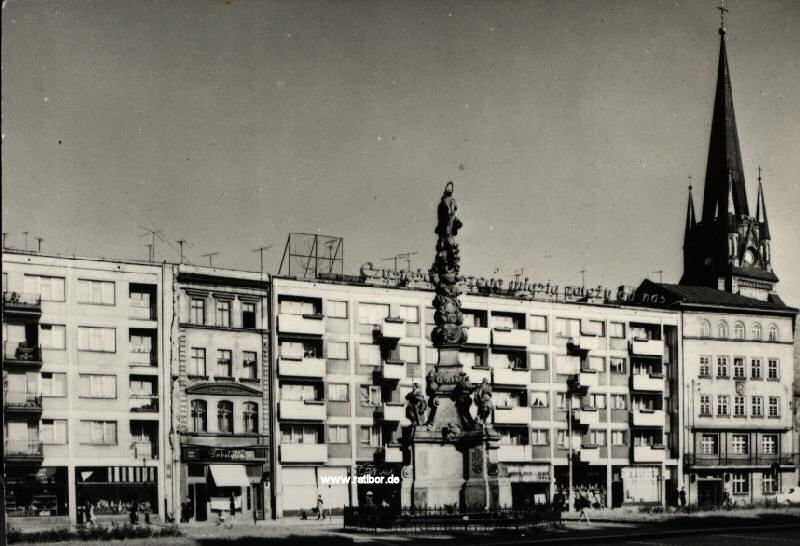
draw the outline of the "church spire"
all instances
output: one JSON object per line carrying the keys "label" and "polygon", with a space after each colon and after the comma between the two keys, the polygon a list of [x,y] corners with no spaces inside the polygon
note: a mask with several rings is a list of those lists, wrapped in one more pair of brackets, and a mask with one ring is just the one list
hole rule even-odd
{"label": "church spire", "polygon": [[685,249],[690,242],[691,236],[696,227],[696,220],[692,192],[693,188],[691,184],[688,186],[689,191],[686,221],[684,243],[684,247]]}
{"label": "church spire", "polygon": [[760,238],[763,240],[769,240],[771,239],[769,231],[766,207],[763,194],[763,190],[761,172],[761,167],[759,164],[758,171],[759,172],[758,179],[758,192],[757,201],[756,220],[760,226]]}
{"label": "church spire", "polygon": [[722,211],[728,209],[729,173],[732,181],[733,209],[726,212],[739,216],[750,216],[745,189],[745,182],[733,104],[731,80],[726,51],[726,30],[724,26],[724,15],[727,9],[721,6],[720,10],[722,18],[719,31],[720,43],[715,99],[707,164],[704,193],[702,221],[711,224],[718,210],[723,217]]}

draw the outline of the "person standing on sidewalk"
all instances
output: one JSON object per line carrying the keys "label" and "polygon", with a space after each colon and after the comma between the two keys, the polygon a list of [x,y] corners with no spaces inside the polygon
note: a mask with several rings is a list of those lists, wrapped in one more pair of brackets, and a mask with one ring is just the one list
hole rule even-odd
{"label": "person standing on sidewalk", "polygon": [[324,502],[321,494],[319,494],[316,502],[317,516],[317,520],[323,519],[324,520],[325,519],[324,510]]}
{"label": "person standing on sidewalk", "polygon": [[587,512],[589,503],[588,499],[581,493],[576,496],[575,505],[576,503],[576,510],[579,510],[579,515],[578,522],[581,522],[584,517],[587,524],[591,524],[589,517]]}
{"label": "person standing on sidewalk", "polygon": [[686,488],[682,487],[678,495],[679,499],[679,503],[683,511],[684,510],[685,512],[686,506],[686,500],[687,502],[685,489]]}

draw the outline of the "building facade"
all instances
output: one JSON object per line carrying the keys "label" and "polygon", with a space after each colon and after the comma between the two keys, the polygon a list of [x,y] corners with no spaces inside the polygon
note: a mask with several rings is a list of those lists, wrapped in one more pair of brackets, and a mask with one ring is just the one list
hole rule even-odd
{"label": "building facade", "polygon": [[264,276],[254,273],[183,265],[171,265],[171,285],[169,290],[175,317],[170,329],[172,376],[177,379],[173,384],[173,443],[175,450],[171,461],[176,477],[172,494],[174,513],[185,520],[201,521],[214,520],[234,504],[237,517],[252,521],[266,518],[270,516],[269,442],[268,355],[269,337],[268,284]]}
{"label": "building facade", "polygon": [[138,502],[142,510],[163,517],[165,508],[164,469],[165,423],[169,423],[169,407],[163,403],[166,375],[163,328],[170,312],[161,298],[164,273],[161,265],[105,260],[91,260],[57,257],[21,252],[3,251],[3,347],[6,510],[13,524],[14,518],[46,518],[76,521],[85,503],[93,503],[98,519],[124,517],[131,503]]}

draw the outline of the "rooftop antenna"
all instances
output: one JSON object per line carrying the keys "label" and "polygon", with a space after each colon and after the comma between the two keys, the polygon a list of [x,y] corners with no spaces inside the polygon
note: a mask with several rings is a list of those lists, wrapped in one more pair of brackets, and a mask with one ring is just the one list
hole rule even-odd
{"label": "rooftop antenna", "polygon": [[158,230],[146,227],[139,224],[138,227],[145,231],[141,235],[140,233],[139,238],[149,236],[151,237],[151,242],[148,246],[149,250],[149,261],[155,261],[155,248],[156,236],[160,240],[164,240],[162,230]]}
{"label": "rooftop antenna", "polygon": [[418,252],[416,251],[408,251],[406,252],[400,253],[396,256],[401,259],[405,259],[406,261],[407,267],[407,271],[411,271],[411,256],[418,254]]}
{"label": "rooftop antenna", "polygon": [[41,243],[43,242],[43,238],[41,237],[35,237],[35,239],[37,242],[37,252],[41,253]]}
{"label": "rooftop antenna", "polygon": [[581,286],[586,286],[585,279],[585,273],[588,271],[585,269],[585,265],[584,264],[583,269],[580,270],[582,282]]}
{"label": "rooftop antenna", "polygon": [[27,231],[22,232],[22,233],[25,237],[25,250],[28,250],[28,236],[29,232]]}
{"label": "rooftop antenna", "polygon": [[658,274],[659,276],[659,283],[663,283],[663,270],[658,270],[653,272],[654,274]]}
{"label": "rooftop antenna", "polygon": [[522,268],[516,269],[513,274],[516,283],[517,282],[518,283],[524,273],[525,269],[523,266]]}
{"label": "rooftop antenna", "polygon": [[153,260],[153,245],[149,243],[146,244],[146,245],[148,252],[147,260],[152,262]]}
{"label": "rooftop antenna", "polygon": [[252,252],[259,252],[260,254],[260,274],[263,276],[264,267],[263,260],[264,251],[270,249],[273,245],[269,244],[271,245],[264,245],[252,250]]}
{"label": "rooftop antenna", "polygon": [[209,260],[209,266],[213,268],[213,262],[212,260],[214,256],[219,255],[219,252],[210,252],[212,253],[203,254],[202,257],[207,257]]}
{"label": "rooftop antenna", "polygon": [[184,260],[184,245],[187,241],[182,239],[180,240],[176,240],[180,247],[180,263],[183,264]]}

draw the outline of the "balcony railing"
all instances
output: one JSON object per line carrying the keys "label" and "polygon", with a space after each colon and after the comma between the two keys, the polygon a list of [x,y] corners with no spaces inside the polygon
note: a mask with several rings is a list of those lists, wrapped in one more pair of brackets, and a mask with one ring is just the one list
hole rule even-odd
{"label": "balcony railing", "polygon": [[794,466],[797,454],[791,453],[772,454],[756,453],[751,454],[727,455],[685,454],[684,459],[688,466],[734,466],[751,465],[770,466],[774,464],[778,464],[782,466]]}
{"label": "balcony railing", "polygon": [[27,342],[19,342],[5,341],[3,344],[3,355],[5,360],[20,363],[28,363],[41,365],[42,359],[41,346],[31,344]]}
{"label": "balcony railing", "polygon": [[131,352],[129,355],[129,365],[132,367],[158,367],[158,358],[156,353],[150,352]]}
{"label": "balcony railing", "polygon": [[638,391],[663,392],[665,389],[665,383],[663,374],[657,373],[643,373],[641,374],[636,374],[632,375],[632,389]]}
{"label": "balcony railing", "polygon": [[406,333],[406,327],[404,319],[397,317],[385,317],[377,327],[377,330],[383,339],[392,339],[396,340],[405,337]]}
{"label": "balcony railing", "polygon": [[278,371],[279,375],[284,376],[300,377],[319,378],[323,378],[326,373],[326,361],[321,358],[311,358],[301,357],[299,358],[282,356],[279,360]]}
{"label": "balcony railing", "polygon": [[497,451],[497,462],[527,462],[532,460],[532,453],[530,445],[500,445]]}
{"label": "balcony railing", "polygon": [[34,458],[42,456],[42,445],[40,441],[36,440],[28,440],[6,439],[5,444],[5,453],[6,457],[30,457]]}
{"label": "balcony railing", "polygon": [[494,408],[494,424],[528,424],[531,420],[531,412],[529,407],[525,406],[509,407],[499,406]]}
{"label": "balcony railing", "polygon": [[530,342],[530,332],[527,330],[507,328],[496,327],[492,329],[492,341],[494,345],[513,347],[526,347]]}
{"label": "balcony railing", "polygon": [[493,368],[492,373],[493,383],[504,385],[516,385],[523,386],[528,384],[531,380],[530,370],[526,369],[508,368],[499,368]]}
{"label": "balcony railing", "polygon": [[282,444],[279,446],[280,458],[281,463],[326,463],[328,458],[328,451],[327,444],[299,443],[297,444]]}
{"label": "balcony railing", "polygon": [[325,317],[318,314],[310,314],[298,315],[282,313],[278,315],[278,329],[279,333],[292,333],[319,336],[324,335],[325,331]]}
{"label": "balcony railing", "polygon": [[4,404],[7,409],[32,410],[41,410],[42,406],[42,396],[39,394],[22,391],[10,391],[4,391]]}
{"label": "balcony railing", "polygon": [[639,356],[662,357],[664,353],[664,344],[663,340],[637,340],[635,339],[630,342],[630,350],[632,355]]}
{"label": "balcony railing", "polygon": [[150,441],[134,441],[132,447],[134,454],[135,459],[158,459],[158,444]]}
{"label": "balcony railing", "polygon": [[325,401],[309,400],[280,400],[279,405],[279,417],[282,419],[323,421],[327,418],[327,411]]}
{"label": "balcony railing", "polygon": [[632,410],[632,423],[634,426],[649,427],[663,427],[665,424],[665,414],[664,410],[658,409],[657,410],[641,409],[636,408]]}
{"label": "balcony railing", "polygon": [[665,446],[661,445],[637,445],[633,447],[633,462],[639,463],[658,462],[662,462],[665,460],[666,454]]}
{"label": "balcony railing", "polygon": [[133,320],[156,320],[157,316],[155,307],[149,304],[137,302],[130,302],[130,309],[129,318]]}
{"label": "balcony railing", "polygon": [[3,292],[3,300],[5,312],[36,313],[41,314],[41,296],[38,294],[15,292]]}
{"label": "balcony railing", "polygon": [[131,412],[140,413],[157,413],[159,410],[159,400],[158,396],[152,395],[130,395],[129,408]]}
{"label": "balcony railing", "polygon": [[484,346],[489,344],[491,339],[490,330],[485,327],[468,327],[467,332],[467,344]]}

